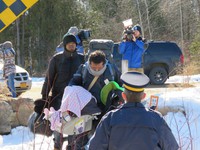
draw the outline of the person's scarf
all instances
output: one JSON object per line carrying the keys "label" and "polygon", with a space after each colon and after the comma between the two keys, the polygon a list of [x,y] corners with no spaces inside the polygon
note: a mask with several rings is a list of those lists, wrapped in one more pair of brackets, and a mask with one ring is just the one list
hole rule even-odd
{"label": "person's scarf", "polygon": [[90,74],[94,76],[99,76],[103,74],[107,67],[108,60],[107,62],[106,60],[106,63],[105,63],[103,68],[101,70],[97,71],[94,70],[90,67],[89,62],[86,62],[86,67]]}

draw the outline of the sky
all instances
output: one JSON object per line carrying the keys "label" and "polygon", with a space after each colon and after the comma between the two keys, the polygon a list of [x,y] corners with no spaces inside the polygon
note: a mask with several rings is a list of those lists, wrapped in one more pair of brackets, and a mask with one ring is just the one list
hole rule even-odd
{"label": "sky", "polygon": [[[172,90],[167,90],[164,92],[159,93],[159,92],[154,95],[159,97],[158,104],[158,109],[163,112],[165,112],[164,118],[171,129],[178,143],[182,150],[187,150],[185,149],[194,150],[199,150],[200,148],[200,90],[200,86],[190,86],[192,87],[182,88],[174,91]],[[0,136],[0,150],[44,150],[42,149],[49,150],[53,150],[53,137],[48,138],[44,136],[40,135],[33,135],[27,127],[20,126],[11,130],[13,131],[8,135]],[[187,76],[186,77],[182,76],[175,76],[168,79],[166,83],[181,83],[185,82],[194,83],[200,83],[200,73],[199,75]],[[39,83],[43,83],[44,78],[33,78],[33,86],[35,86]],[[146,98],[145,101],[146,105],[148,105],[150,98]],[[65,141],[63,149],[67,143]]]}

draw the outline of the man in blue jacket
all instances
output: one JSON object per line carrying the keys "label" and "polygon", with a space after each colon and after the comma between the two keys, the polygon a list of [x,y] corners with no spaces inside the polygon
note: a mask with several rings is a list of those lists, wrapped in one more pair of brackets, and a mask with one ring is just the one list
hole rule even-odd
{"label": "man in blue jacket", "polygon": [[[131,29],[132,33],[123,32],[125,33],[123,39],[123,40],[120,44],[120,54],[124,55],[123,56],[122,61],[122,70],[123,74],[125,71],[133,71],[143,72],[142,61],[142,57],[144,50],[144,42],[141,36],[142,33],[141,28],[139,25],[136,25]],[[123,65],[124,67],[124,63],[128,63],[128,67],[127,69],[126,67],[124,71]]]}
{"label": "man in blue jacket", "polygon": [[[95,97],[97,101],[97,105],[101,110],[103,115],[107,110],[104,109],[106,109],[108,105],[104,104],[101,99],[101,91],[105,85],[107,85],[110,81],[114,81],[118,83],[120,85],[122,84],[120,80],[121,72],[112,64],[106,59],[106,56],[104,52],[99,50],[97,50],[91,53],[90,54],[88,60],[85,64],[80,65],[77,71],[73,76],[69,83],[69,86],[76,85],[81,86],[88,90]],[[88,134],[89,133],[85,132],[84,133],[77,135],[68,136],[68,145],[67,150],[72,150],[70,149],[78,150],[82,150],[83,147],[87,144],[88,140]],[[101,116],[102,115],[98,116],[98,120],[94,120],[93,123],[93,128],[95,129],[97,124],[99,121],[101,117]],[[94,130],[92,130],[90,134],[92,134]]]}
{"label": "man in blue jacket", "polygon": [[145,108],[141,101],[145,95],[144,91],[144,87],[148,85],[149,79],[145,74],[137,72],[125,72],[121,77],[121,79],[124,84],[124,93],[123,91],[122,96],[126,103],[119,108],[109,112],[103,117],[98,125],[94,134],[90,141],[89,150],[177,150],[179,147],[176,140],[173,135],[170,129],[160,113],[151,109]]}

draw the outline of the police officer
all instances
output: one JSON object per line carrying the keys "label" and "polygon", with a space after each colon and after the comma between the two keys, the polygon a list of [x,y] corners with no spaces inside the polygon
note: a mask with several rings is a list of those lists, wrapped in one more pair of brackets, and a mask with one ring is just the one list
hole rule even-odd
{"label": "police officer", "polygon": [[126,103],[116,110],[107,113],[102,119],[96,129],[95,133],[91,139],[89,147],[89,150],[150,150],[161,149],[170,150],[178,150],[178,145],[170,129],[165,121],[162,117],[161,114],[155,111],[145,108],[141,102],[144,97],[144,87],[148,85],[149,81],[148,77],[142,73],[136,72],[126,72],[120,77],[124,85],[124,91],[122,94],[122,96],[126,102]]}

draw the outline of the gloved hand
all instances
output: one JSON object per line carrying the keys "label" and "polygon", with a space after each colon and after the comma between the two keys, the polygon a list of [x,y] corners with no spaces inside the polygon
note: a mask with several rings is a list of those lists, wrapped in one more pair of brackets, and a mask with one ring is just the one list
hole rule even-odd
{"label": "gloved hand", "polygon": [[28,126],[31,132],[35,134],[39,134],[44,135],[48,137],[52,135],[53,131],[50,130],[50,124],[49,120],[43,119],[44,115],[45,114],[39,114],[35,112],[31,114],[28,121]]}
{"label": "gloved hand", "polygon": [[34,106],[35,104],[34,111],[37,112],[38,114],[42,114],[45,107],[46,109],[48,106],[48,101],[43,99],[37,99],[36,101],[35,99]]}
{"label": "gloved hand", "polygon": [[156,110],[156,106],[151,106],[150,109],[155,110]]}

